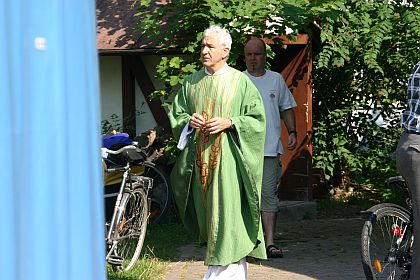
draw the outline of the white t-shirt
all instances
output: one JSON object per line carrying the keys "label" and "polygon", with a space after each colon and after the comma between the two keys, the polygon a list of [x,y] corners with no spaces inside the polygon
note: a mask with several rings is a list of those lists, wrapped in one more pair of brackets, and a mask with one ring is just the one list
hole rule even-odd
{"label": "white t-shirt", "polygon": [[281,141],[281,125],[280,112],[291,108],[296,107],[296,103],[282,76],[279,73],[266,69],[266,73],[262,76],[258,77],[252,76],[246,69],[244,72],[253,82],[261,94],[265,109],[266,115],[266,134],[264,152],[264,156],[277,156],[277,154],[284,154],[284,150]]}

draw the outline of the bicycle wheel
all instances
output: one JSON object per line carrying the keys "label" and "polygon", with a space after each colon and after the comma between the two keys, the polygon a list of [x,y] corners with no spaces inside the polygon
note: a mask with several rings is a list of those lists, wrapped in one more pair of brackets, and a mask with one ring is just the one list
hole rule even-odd
{"label": "bicycle wheel", "polygon": [[365,275],[368,280],[390,279],[408,279],[407,265],[411,258],[408,254],[411,244],[411,239],[412,233],[409,224],[409,214],[403,210],[392,206],[384,206],[386,207],[380,208],[365,221],[362,232],[361,239],[361,253],[363,267]]}
{"label": "bicycle wheel", "polygon": [[148,216],[148,211],[147,196],[143,189],[139,188],[124,193],[121,204],[121,209],[117,217],[116,228],[113,229],[113,245],[111,249],[110,255],[113,260],[112,263],[118,270],[127,271],[131,269],[135,264],[141,252],[146,233]]}
{"label": "bicycle wheel", "polygon": [[150,162],[144,162],[145,170],[143,176],[153,178],[153,187],[150,192],[151,203],[150,208],[150,215],[149,220],[151,224],[157,223],[163,218],[170,208],[172,197],[171,189],[169,180],[167,176],[163,170],[155,164]]}

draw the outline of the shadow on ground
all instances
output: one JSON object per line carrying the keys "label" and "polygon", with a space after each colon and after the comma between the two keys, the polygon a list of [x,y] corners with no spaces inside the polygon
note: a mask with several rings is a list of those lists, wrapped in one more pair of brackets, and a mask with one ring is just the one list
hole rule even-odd
{"label": "shadow on ground", "polygon": [[[278,223],[278,235],[275,242],[284,250],[284,258],[261,261],[250,261],[248,280],[273,279],[288,279],[292,280],[319,279],[335,279],[350,280],[365,279],[360,260],[360,236],[363,223],[362,218],[334,219],[326,219],[304,220],[292,222]],[[171,263],[170,269],[166,274],[164,279],[169,280],[181,279],[186,280],[201,279],[207,269],[203,263],[204,248],[190,244],[181,247],[181,254],[178,260]]]}

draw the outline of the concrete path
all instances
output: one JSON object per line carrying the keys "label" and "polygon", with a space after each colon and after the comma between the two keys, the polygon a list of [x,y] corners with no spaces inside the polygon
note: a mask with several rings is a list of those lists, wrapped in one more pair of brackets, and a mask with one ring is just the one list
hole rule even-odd
{"label": "concrete path", "polygon": [[[365,279],[360,260],[360,238],[363,222],[359,217],[350,219],[329,219],[305,220],[283,223],[279,223],[277,243],[284,251],[284,258],[258,262],[249,264],[248,274],[248,280],[262,280],[281,279],[296,280],[329,279],[352,280]],[[170,268],[165,276],[164,280],[201,280],[207,269],[202,262],[204,249],[194,245],[189,245],[181,248],[180,261],[171,263]]]}

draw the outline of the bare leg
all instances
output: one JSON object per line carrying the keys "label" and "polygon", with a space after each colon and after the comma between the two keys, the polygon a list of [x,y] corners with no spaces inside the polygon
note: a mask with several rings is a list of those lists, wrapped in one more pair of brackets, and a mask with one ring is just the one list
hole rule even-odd
{"label": "bare leg", "polygon": [[266,246],[273,245],[274,243],[274,238],[276,227],[277,212],[267,212],[263,211],[261,212],[262,216],[262,222],[265,235]]}
{"label": "bare leg", "polygon": [[261,203],[263,211],[261,211],[261,216],[262,224],[265,235],[267,257],[272,258],[281,258],[283,255],[282,250],[274,244],[274,238],[276,230],[276,225],[278,205],[277,188],[278,183],[281,172],[281,167],[279,161],[277,157],[265,157],[264,162],[263,180],[262,191],[262,203]]}
{"label": "bare leg", "polygon": [[277,247],[274,243],[274,238],[276,227],[277,212],[268,212],[262,211],[261,213],[264,232],[265,232],[266,247],[267,257],[270,258],[281,258],[283,257],[283,253],[281,249]]}

